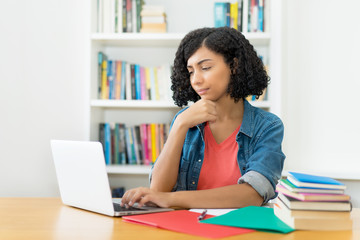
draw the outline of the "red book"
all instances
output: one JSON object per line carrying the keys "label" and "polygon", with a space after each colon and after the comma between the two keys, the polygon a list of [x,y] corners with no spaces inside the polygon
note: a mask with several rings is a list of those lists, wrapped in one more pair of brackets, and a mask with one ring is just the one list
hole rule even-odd
{"label": "red book", "polygon": [[[198,220],[199,213],[191,212],[187,210],[177,210],[175,211],[156,213],[145,214],[141,215],[127,216],[122,217],[123,221],[160,228],[182,233],[190,234],[203,237],[212,238],[222,238],[240,234],[249,233],[254,231],[254,230],[236,227],[232,227],[212,224],[200,223]],[[206,218],[214,217],[211,215],[207,215]]]}
{"label": "red book", "polygon": [[276,191],[281,193],[287,196],[303,201],[348,201],[350,200],[350,196],[345,194],[335,194],[315,193],[300,193],[292,192],[281,185],[277,185],[276,187]]}

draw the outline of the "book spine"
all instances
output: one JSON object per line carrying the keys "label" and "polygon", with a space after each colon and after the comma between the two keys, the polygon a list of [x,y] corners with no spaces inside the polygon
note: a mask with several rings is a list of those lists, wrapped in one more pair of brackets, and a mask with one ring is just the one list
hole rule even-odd
{"label": "book spine", "polygon": [[154,74],[154,79],[155,87],[154,85],[155,91],[155,98],[156,100],[160,100],[159,85],[158,72],[156,67],[153,68]]}
{"label": "book spine", "polygon": [[119,124],[117,123],[115,123],[114,136],[114,164],[120,164],[119,154],[120,150],[119,147],[120,141]]}
{"label": "book spine", "polygon": [[120,98],[121,100],[125,100],[126,98],[126,67],[127,63],[124,61],[122,61],[121,78],[121,87]]}
{"label": "book spine", "polygon": [[127,164],[133,164],[133,157],[131,145],[132,145],[131,135],[131,131],[130,127],[126,126],[125,129],[126,146],[127,154]]}
{"label": "book spine", "polygon": [[230,2],[226,2],[225,4],[226,8],[226,25],[224,26],[230,27],[230,21],[231,23],[230,14]]}
{"label": "book spine", "polygon": [[130,63],[126,63],[126,100],[131,100],[132,98],[131,81],[131,66],[130,68],[131,64]]}
{"label": "book spine", "polygon": [[114,75],[116,75],[115,86],[115,99],[119,100],[120,99],[121,91],[121,79],[122,75],[121,77],[122,69],[122,62],[120,61],[116,61],[116,71],[115,69],[116,74]]}
{"label": "book spine", "polygon": [[98,52],[98,91],[97,95],[100,100],[101,96],[101,91],[102,75],[102,68],[103,56],[104,54],[102,52]]}
{"label": "book spine", "polygon": [[97,31],[98,33],[102,33],[103,31],[103,18],[104,18],[103,14],[104,10],[103,11],[104,0],[97,0]]}
{"label": "book spine", "polygon": [[144,67],[140,67],[140,74],[141,90],[141,99],[143,100],[147,100],[146,95],[146,82],[145,69]]}
{"label": "book spine", "polygon": [[127,32],[132,32],[132,0],[127,0],[126,6],[126,10],[127,14],[126,13],[127,19],[126,33]]}
{"label": "book spine", "polygon": [[140,15],[142,8],[142,0],[136,0],[136,32],[140,32],[141,26],[141,19]]}
{"label": "book spine", "polygon": [[135,84],[136,92],[135,90],[136,98],[137,100],[141,100],[141,81],[140,70],[140,66],[137,64],[135,64],[134,68],[135,80]]}
{"label": "book spine", "polygon": [[215,2],[214,5],[214,26],[217,27],[221,27],[226,26],[226,4],[223,2]]}
{"label": "book spine", "polygon": [[122,32],[127,32],[127,0],[121,0],[122,2]]}
{"label": "book spine", "polygon": [[148,143],[147,134],[147,128],[146,124],[141,124],[140,128],[141,132],[142,145],[143,151],[143,164],[146,165],[150,165],[150,162],[148,156],[148,152],[147,141]]}
{"label": "book spine", "polygon": [[156,95],[155,76],[154,69],[152,66],[150,69],[150,86],[151,100],[156,100]]}
{"label": "book spine", "polygon": [[102,67],[102,78],[101,83],[102,81],[101,86],[101,99],[105,99],[109,98],[107,96],[108,91],[107,88],[108,90],[107,83],[107,60],[103,60]]}
{"label": "book spine", "polygon": [[105,123],[104,127],[105,145],[105,156],[104,154],[105,160],[105,162],[108,166],[111,162],[111,132],[110,125],[109,123]]}
{"label": "book spine", "polygon": [[151,97],[151,84],[150,69],[151,68],[147,67],[145,69],[146,85],[146,99],[149,100],[154,100]]}
{"label": "book spine", "polygon": [[136,133],[135,126],[131,127],[132,142],[132,148],[133,154],[135,157],[133,163],[134,164],[140,165],[141,163],[140,155],[141,156],[140,154],[139,156],[139,148],[138,141]]}

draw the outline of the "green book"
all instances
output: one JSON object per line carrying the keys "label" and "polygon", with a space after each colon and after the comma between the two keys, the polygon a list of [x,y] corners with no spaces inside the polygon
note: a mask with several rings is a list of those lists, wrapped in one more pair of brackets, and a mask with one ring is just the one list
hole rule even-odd
{"label": "green book", "polygon": [[222,215],[204,220],[200,222],[205,223],[220,225],[253,229],[261,231],[271,231],[281,233],[288,233],[294,231],[294,229],[290,227],[279,219],[274,213],[274,211],[272,208],[264,207],[249,206],[232,211],[223,215]]}

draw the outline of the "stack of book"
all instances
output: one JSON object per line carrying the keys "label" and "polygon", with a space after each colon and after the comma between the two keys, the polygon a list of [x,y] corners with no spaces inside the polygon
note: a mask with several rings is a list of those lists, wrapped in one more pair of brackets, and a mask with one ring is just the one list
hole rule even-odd
{"label": "stack of book", "polygon": [[165,10],[163,6],[148,5],[144,5],[142,9],[140,14],[141,18],[141,27],[140,32],[145,33],[165,33],[167,30],[167,26]]}
{"label": "stack of book", "polygon": [[352,229],[352,220],[350,214],[352,208],[349,195],[345,194],[346,185],[336,180],[329,177],[319,176],[294,172],[289,172],[287,179],[281,179],[276,188],[278,195],[277,201],[274,205],[274,212],[277,217],[292,228],[300,230],[348,230]]}

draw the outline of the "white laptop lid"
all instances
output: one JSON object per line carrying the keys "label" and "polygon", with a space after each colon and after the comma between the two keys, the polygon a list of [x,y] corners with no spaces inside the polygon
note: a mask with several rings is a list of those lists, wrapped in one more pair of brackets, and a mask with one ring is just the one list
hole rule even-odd
{"label": "white laptop lid", "polygon": [[100,213],[111,216],[114,216],[114,210],[111,193],[107,175],[105,161],[101,143],[97,142],[67,141],[63,140],[51,140],[51,147],[62,201],[64,204]]}

